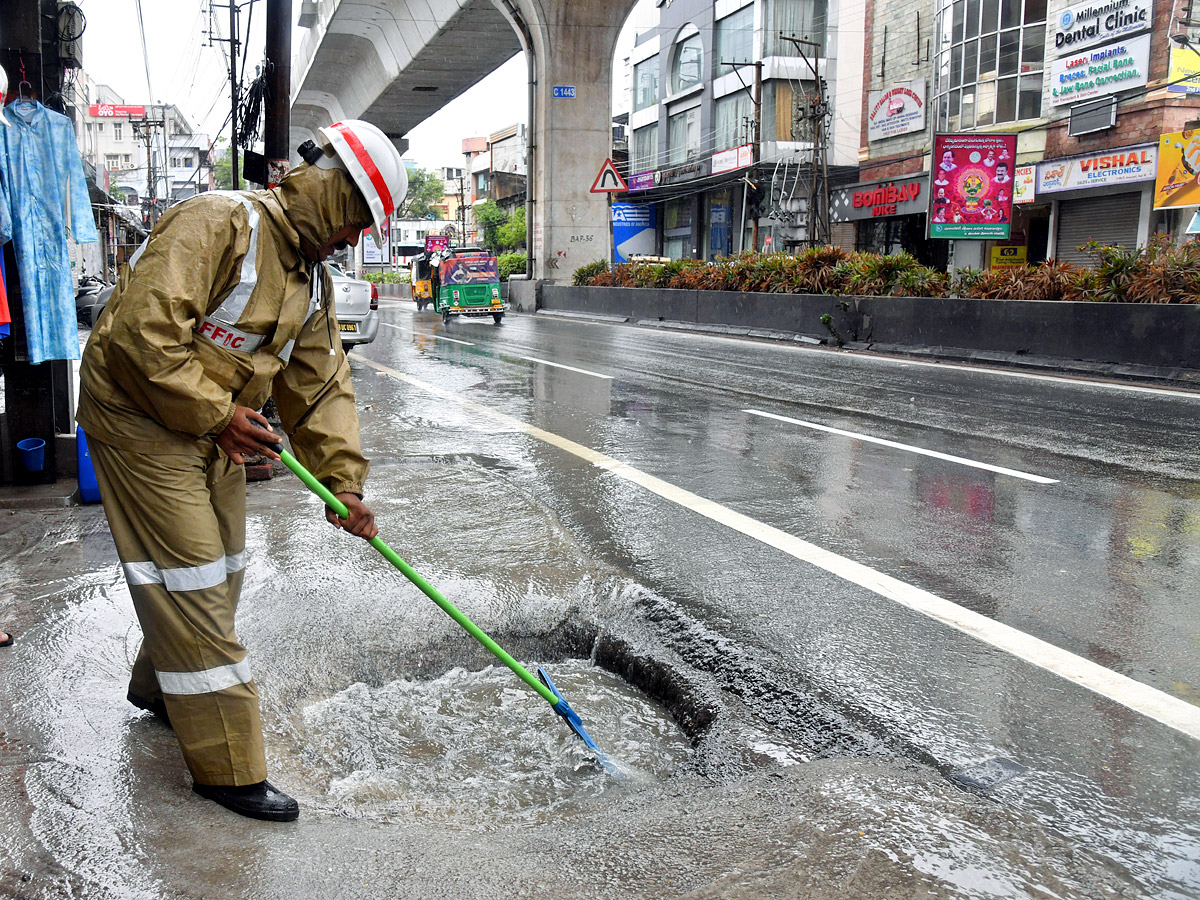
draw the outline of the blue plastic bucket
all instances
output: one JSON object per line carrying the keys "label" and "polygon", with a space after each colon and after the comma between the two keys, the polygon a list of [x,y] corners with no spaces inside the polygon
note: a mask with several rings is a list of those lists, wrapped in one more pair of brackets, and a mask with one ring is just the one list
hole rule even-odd
{"label": "blue plastic bucket", "polygon": [[98,483],[84,431],[82,428],[77,428],[77,460],[78,480],[81,499],[83,503],[95,503],[101,501]]}
{"label": "blue plastic bucket", "polygon": [[41,472],[44,466],[44,455],[45,441],[37,438],[27,438],[18,442],[17,447],[20,453],[21,463],[26,472],[33,473]]}

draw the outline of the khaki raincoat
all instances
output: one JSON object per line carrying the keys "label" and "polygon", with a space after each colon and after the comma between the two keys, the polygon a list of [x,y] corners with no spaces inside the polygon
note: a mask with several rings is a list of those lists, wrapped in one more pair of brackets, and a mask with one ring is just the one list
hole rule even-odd
{"label": "khaki raincoat", "polygon": [[83,353],[77,419],[87,434],[105,509],[145,639],[130,681],[130,700],[148,708],[163,702],[195,781],[206,785],[249,785],[267,778],[257,697],[247,654],[235,635],[234,620],[245,563],[245,475],[214,443],[240,406],[258,409],[273,395],[294,453],[331,491],[361,493],[369,465],[362,455],[349,367],[341,347],[328,270],[303,258],[300,246],[319,247],[349,224],[361,228],[372,220],[367,206],[345,172],[304,164],[270,191],[200,194],[169,209],[125,269]]}

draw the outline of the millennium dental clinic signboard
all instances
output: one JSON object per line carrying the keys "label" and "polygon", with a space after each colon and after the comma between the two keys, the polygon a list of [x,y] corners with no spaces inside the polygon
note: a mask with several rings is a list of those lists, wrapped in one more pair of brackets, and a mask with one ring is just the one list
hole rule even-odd
{"label": "millennium dental clinic signboard", "polygon": [[868,142],[876,141],[911,133],[923,131],[925,127],[925,81],[920,79],[881,90],[868,92]]}
{"label": "millennium dental clinic signboard", "polygon": [[1086,2],[1072,5],[1061,12],[1052,27],[1055,58],[1050,67],[1052,106],[1079,102],[1146,85],[1148,78],[1151,35],[1147,33],[1151,27],[1153,16],[1153,0],[1108,0],[1108,2]]}
{"label": "millennium dental clinic signboard", "polygon": [[936,134],[934,140],[928,221],[929,237],[935,239],[1009,239],[1012,211],[1013,177],[1017,138],[1016,134]]}
{"label": "millennium dental clinic signboard", "polygon": [[1143,86],[1147,83],[1150,51],[1151,34],[1144,34],[1110,44],[1073,53],[1053,61],[1051,68],[1051,101],[1054,106],[1080,102]]}

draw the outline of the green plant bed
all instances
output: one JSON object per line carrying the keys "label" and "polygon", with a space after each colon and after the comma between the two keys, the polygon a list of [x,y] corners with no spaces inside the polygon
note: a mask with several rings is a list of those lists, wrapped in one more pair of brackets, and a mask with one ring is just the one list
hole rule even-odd
{"label": "green plant bed", "polygon": [[602,259],[576,269],[573,285],[850,296],[955,297],[979,299],[1046,300],[1200,304],[1200,240],[1193,239],[1177,245],[1169,235],[1154,235],[1145,247],[1130,249],[1089,243],[1079,248],[1095,261],[1094,267],[1081,267],[1055,260],[1008,270],[981,271],[964,268],[956,271],[954,277],[923,265],[907,253],[891,255],[847,251],[834,247],[812,247],[795,254],[761,254],[748,252],[710,262],[700,260],[632,261],[612,268]]}

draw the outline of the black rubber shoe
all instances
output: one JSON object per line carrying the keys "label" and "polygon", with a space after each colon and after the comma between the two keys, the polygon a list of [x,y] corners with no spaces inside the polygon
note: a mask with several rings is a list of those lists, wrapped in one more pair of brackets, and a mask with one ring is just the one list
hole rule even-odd
{"label": "black rubber shoe", "polygon": [[247,817],[270,821],[292,821],[298,818],[299,806],[293,798],[279,791],[266,780],[256,784],[244,786],[229,786],[193,784],[194,792],[221,805],[234,812]]}
{"label": "black rubber shoe", "polygon": [[131,693],[127,693],[127,701],[131,704],[140,709],[151,712],[157,719],[168,727],[171,727],[171,725],[165,704],[161,697],[151,701]]}

